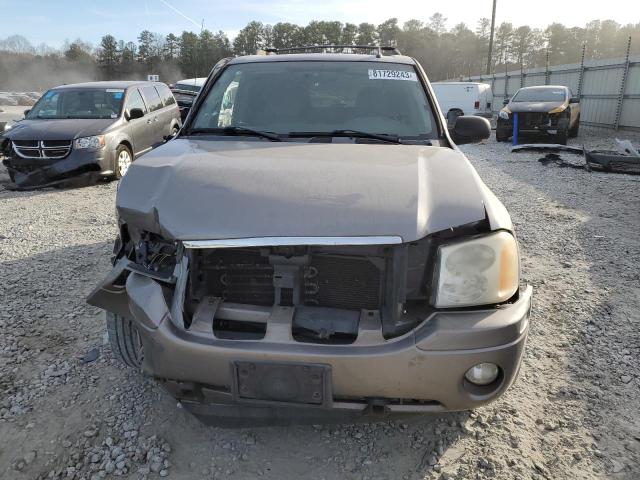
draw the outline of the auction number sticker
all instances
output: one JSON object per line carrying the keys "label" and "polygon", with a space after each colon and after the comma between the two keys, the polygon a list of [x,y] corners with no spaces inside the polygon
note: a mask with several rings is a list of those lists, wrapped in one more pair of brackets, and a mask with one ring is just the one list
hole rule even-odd
{"label": "auction number sticker", "polygon": [[378,80],[382,79],[389,80],[394,80],[417,81],[417,77],[415,72],[400,70],[390,70],[368,69],[368,75],[370,80]]}

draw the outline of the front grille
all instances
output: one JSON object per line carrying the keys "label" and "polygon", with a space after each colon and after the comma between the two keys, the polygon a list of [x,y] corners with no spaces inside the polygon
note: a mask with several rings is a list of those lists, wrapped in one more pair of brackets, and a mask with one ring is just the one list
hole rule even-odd
{"label": "front grille", "polygon": [[536,127],[549,125],[549,114],[542,112],[524,112],[519,114],[519,122],[520,126],[525,128],[530,127]]}
{"label": "front grille", "polygon": [[19,156],[26,159],[60,159],[65,157],[70,153],[72,146],[72,141],[64,140],[46,140],[42,141],[32,140],[16,140],[12,142],[13,151]]}
{"label": "front grille", "polygon": [[[299,303],[309,306],[329,307],[352,310],[368,309],[375,310],[381,307],[382,273],[368,258],[342,255],[310,254],[308,264],[301,267],[298,288],[282,288],[280,292],[280,305],[295,305],[294,290],[300,292]],[[274,267],[270,264],[268,256],[261,254],[260,250],[242,249],[224,249],[207,252],[200,262],[200,275],[206,290],[205,294],[220,297],[227,302],[267,306],[273,306],[276,301],[276,289],[274,285]]]}

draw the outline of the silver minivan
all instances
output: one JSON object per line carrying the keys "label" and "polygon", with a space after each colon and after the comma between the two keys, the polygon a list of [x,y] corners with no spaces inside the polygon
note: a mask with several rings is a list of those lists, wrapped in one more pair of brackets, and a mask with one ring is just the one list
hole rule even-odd
{"label": "silver minivan", "polygon": [[181,125],[180,115],[176,100],[166,84],[156,82],[92,82],[60,86],[47,91],[30,110],[25,111],[25,119],[18,122],[0,138],[0,148],[5,154],[6,158],[3,162],[7,168],[11,179],[18,188],[32,188],[60,184],[79,177],[99,178],[104,177],[121,178],[126,172],[134,159],[163,143],[177,132]]}

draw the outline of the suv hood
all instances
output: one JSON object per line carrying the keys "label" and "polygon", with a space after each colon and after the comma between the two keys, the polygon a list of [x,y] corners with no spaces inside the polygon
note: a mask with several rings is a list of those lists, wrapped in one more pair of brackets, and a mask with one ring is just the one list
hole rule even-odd
{"label": "suv hood", "polygon": [[69,140],[81,137],[96,135],[101,134],[118,119],[49,119],[31,120],[25,119],[15,124],[12,129],[5,133],[4,137],[14,140]]}
{"label": "suv hood", "polygon": [[519,112],[543,112],[547,113],[554,109],[567,106],[568,102],[564,101],[562,102],[510,102],[507,107],[511,113]]}
{"label": "suv hood", "polygon": [[117,193],[117,208],[121,220],[133,227],[157,233],[168,239],[193,240],[265,237],[401,236],[404,242],[420,239],[430,233],[485,219],[487,215],[484,206],[488,191],[464,155],[449,148],[405,145],[277,143],[258,141],[223,141],[175,139],[137,160],[122,180]]}

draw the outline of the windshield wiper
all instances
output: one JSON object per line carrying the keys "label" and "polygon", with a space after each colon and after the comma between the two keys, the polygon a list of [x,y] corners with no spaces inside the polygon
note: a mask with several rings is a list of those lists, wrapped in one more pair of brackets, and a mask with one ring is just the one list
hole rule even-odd
{"label": "windshield wiper", "polygon": [[256,130],[246,127],[238,126],[227,126],[229,127],[211,128],[195,128],[188,131],[188,135],[197,134],[239,135],[250,136],[256,136],[268,139],[271,141],[282,141],[282,139],[275,133]]}
{"label": "windshield wiper", "polygon": [[327,132],[289,132],[288,137],[310,137],[333,136],[344,136],[376,139],[384,142],[400,144],[403,143],[400,138],[396,135],[379,134],[355,130],[349,129],[340,129]]}

